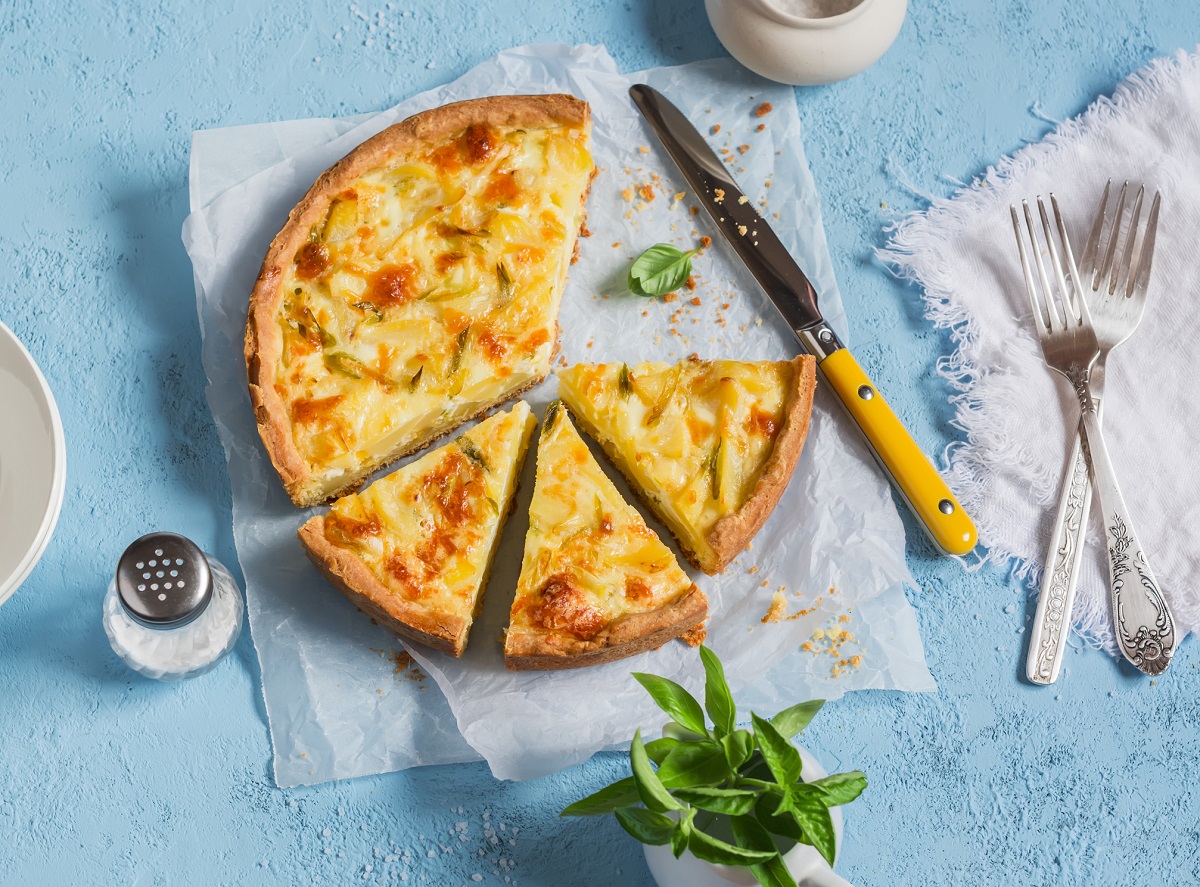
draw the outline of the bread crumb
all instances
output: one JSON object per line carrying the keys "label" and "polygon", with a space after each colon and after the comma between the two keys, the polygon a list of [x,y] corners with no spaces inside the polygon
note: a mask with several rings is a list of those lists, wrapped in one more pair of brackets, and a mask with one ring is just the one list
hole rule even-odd
{"label": "bread crumb", "polygon": [[588,228],[586,219],[580,224],[579,235],[581,237],[591,237],[594,233]]}
{"label": "bread crumb", "polygon": [[664,302],[670,303],[676,301],[678,297],[675,292],[668,292],[662,297]]}
{"label": "bread crumb", "polygon": [[737,228],[738,231],[741,236],[745,236],[747,232],[747,226],[743,225],[738,225]]}
{"label": "bread crumb", "polygon": [[781,593],[777,592],[773,596],[772,602],[766,614],[762,617],[761,621],[763,624],[780,622],[785,618],[787,609],[786,600]]}
{"label": "bread crumb", "polygon": [[[685,282],[685,287],[690,291],[694,291],[697,285],[694,275],[689,275],[688,279]],[[694,299],[691,303],[698,305],[700,304],[698,300]]]}
{"label": "bread crumb", "polygon": [[695,206],[691,206],[689,211],[692,216],[696,216],[699,212],[699,208]]}
{"label": "bread crumb", "polygon": [[684,633],[680,638],[691,647],[699,646],[706,638],[707,633],[705,624],[702,623]]}
{"label": "bread crumb", "polygon": [[650,148],[644,145],[640,145],[638,149],[641,154],[650,154]]}
{"label": "bread crumb", "polygon": [[758,117],[763,117],[770,113],[773,109],[771,102],[763,102],[757,106],[753,113]]}
{"label": "bread crumb", "polygon": [[750,149],[750,144],[743,144],[738,146],[738,152],[743,155],[747,153]]}
{"label": "bread crumb", "polygon": [[749,202],[749,198],[744,195],[740,196],[738,201],[739,205],[743,205]]}
{"label": "bread crumb", "polygon": [[721,128],[721,124],[714,124],[711,128],[711,133],[715,135],[720,132]]}
{"label": "bread crumb", "polygon": [[650,184],[643,184],[638,187],[638,193],[645,201],[650,202],[655,199],[655,194]]}
{"label": "bread crumb", "polygon": [[617,241],[612,243],[612,248],[617,249],[621,247],[621,241]]}
{"label": "bread crumb", "polygon": [[756,128],[756,132],[761,132],[765,130],[765,125],[764,123],[760,123]]}
{"label": "bread crumb", "polygon": [[756,573],[759,569],[757,565],[754,565],[749,568],[748,573],[752,574]]}
{"label": "bread crumb", "polygon": [[714,192],[714,202],[719,204],[723,202],[725,195],[725,190],[717,188]]}
{"label": "bread crumb", "polygon": [[632,202],[634,193],[632,188],[624,188],[621,192],[621,196],[625,202]]}
{"label": "bread crumb", "polygon": [[702,300],[698,297],[694,297],[689,300],[689,304],[698,307],[702,305]]}

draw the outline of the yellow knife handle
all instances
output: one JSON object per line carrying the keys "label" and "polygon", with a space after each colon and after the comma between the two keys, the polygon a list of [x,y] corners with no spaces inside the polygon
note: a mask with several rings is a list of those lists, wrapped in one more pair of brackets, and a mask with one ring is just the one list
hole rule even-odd
{"label": "yellow knife handle", "polygon": [[977,538],[975,526],[943,479],[916,443],[848,349],[840,348],[821,360],[820,367],[826,379],[864,434],[879,461],[936,546],[948,555],[965,555],[974,548]]}

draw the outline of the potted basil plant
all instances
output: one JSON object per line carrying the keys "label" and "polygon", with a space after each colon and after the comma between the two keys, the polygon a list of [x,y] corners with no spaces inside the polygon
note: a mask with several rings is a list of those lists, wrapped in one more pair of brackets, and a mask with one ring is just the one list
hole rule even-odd
{"label": "potted basil plant", "polygon": [[653,674],[633,674],[670,718],[661,738],[645,743],[637,730],[629,747],[632,774],[565,808],[563,816],[613,815],[629,834],[646,845],[647,862],[661,887],[723,887],[727,884],[758,884],[764,887],[796,887],[801,877],[806,884],[845,885],[832,871],[839,836],[835,826],[836,808],[857,798],[866,787],[866,777],[860,770],[826,776],[813,759],[791,742],[824,705],[821,700],[797,704],[766,720],[751,712],[750,728],[739,727],[736,709],[718,656],[702,645],[699,650],[706,676],[704,707],[681,685]]}

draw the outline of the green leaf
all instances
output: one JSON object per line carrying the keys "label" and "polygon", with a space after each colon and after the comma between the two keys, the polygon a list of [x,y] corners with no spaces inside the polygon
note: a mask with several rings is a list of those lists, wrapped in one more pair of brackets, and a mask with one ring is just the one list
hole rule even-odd
{"label": "green leaf", "polygon": [[726,680],[723,667],[718,657],[707,646],[701,645],[699,651],[706,675],[705,692],[705,709],[713,722],[718,738],[732,732],[736,726],[736,707],[730,690]]}
{"label": "green leaf", "polygon": [[[766,828],[752,816],[738,816],[730,819],[734,835],[739,845],[750,849],[767,852],[775,850],[775,844]],[[792,877],[780,854],[776,851],[773,857],[765,862],[750,866],[750,871],[762,887],[796,887],[796,882]]]}
{"label": "green leaf", "polygon": [[669,752],[679,745],[680,740],[668,737],[664,737],[645,744],[647,756],[656,764],[661,764]]}
{"label": "green leaf", "polygon": [[800,779],[802,768],[801,757],[795,746],[770,723],[752,713],[752,720],[757,744],[775,780],[782,786],[789,786]]}
{"label": "green leaf", "polygon": [[867,786],[867,779],[865,774],[860,771],[851,771],[846,773],[839,773],[816,780],[809,784],[822,790],[825,796],[824,802],[827,807],[839,806],[851,802],[861,795]]}
{"label": "green leaf", "polygon": [[714,838],[697,829],[693,829],[688,840],[688,848],[698,859],[717,864],[735,866],[746,866],[767,861],[776,853],[773,847],[771,852],[745,849]]}
{"label": "green leaf", "polygon": [[678,859],[687,848],[690,835],[692,831],[692,820],[690,816],[679,820],[671,836],[671,848],[675,857]]}
{"label": "green leaf", "polygon": [[633,676],[650,694],[658,706],[680,725],[702,736],[707,735],[703,711],[695,698],[684,688],[671,680],[653,675],[634,672]]}
{"label": "green leaf", "polygon": [[662,784],[668,788],[684,788],[715,785],[732,776],[722,746],[710,738],[689,743],[683,743],[671,751],[663,761],[657,774]]}
{"label": "green leaf", "polygon": [[683,251],[672,245],[661,243],[646,249],[631,266],[628,281],[630,290],[637,295],[648,296],[660,296],[677,289],[687,281],[692,269],[691,257],[696,254],[697,250]]}
{"label": "green leaf", "polygon": [[561,812],[560,816],[588,816],[601,815],[614,812],[618,809],[637,805],[640,801],[634,778],[630,776],[601,789],[593,794],[570,805]]}
{"label": "green leaf", "polygon": [[801,732],[812,720],[824,705],[824,700],[814,700],[807,702],[803,702],[783,710],[770,719],[773,726],[785,737],[792,738]]}
{"label": "green leaf", "polygon": [[828,809],[817,794],[806,794],[790,793],[788,800],[788,808],[792,817],[804,832],[803,842],[814,846],[832,867],[836,852],[836,840],[831,817]]}
{"label": "green leaf", "polygon": [[635,734],[630,751],[631,767],[637,790],[642,802],[652,811],[661,812],[684,809],[682,805],[671,796],[652,767],[641,739],[639,729]]}
{"label": "green leaf", "polygon": [[670,738],[685,742],[689,742],[707,738],[707,734],[700,734],[685,728],[674,722],[669,722],[664,725],[662,732],[665,738]]}
{"label": "green leaf", "polygon": [[639,841],[646,844],[663,845],[668,843],[676,825],[675,821],[661,813],[638,807],[621,808],[614,811],[616,818],[625,831]]}
{"label": "green leaf", "polygon": [[677,799],[701,809],[730,816],[747,814],[752,810],[758,797],[758,793],[748,790],[696,787],[698,788],[679,788],[672,792]]}
{"label": "green leaf", "polygon": [[754,814],[758,822],[768,831],[772,834],[778,835],[794,842],[802,842],[804,835],[802,829],[789,813],[781,814],[774,812],[782,793],[766,793],[761,795],[756,803]]}
{"label": "green leaf", "polygon": [[721,738],[720,742],[725,751],[727,761],[731,769],[736,771],[751,758],[754,751],[754,738],[752,733],[744,729],[737,729]]}

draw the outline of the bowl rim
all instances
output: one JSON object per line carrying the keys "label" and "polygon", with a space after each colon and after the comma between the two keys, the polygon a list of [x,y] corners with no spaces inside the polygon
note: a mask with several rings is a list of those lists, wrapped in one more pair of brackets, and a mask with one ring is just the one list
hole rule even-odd
{"label": "bowl rim", "polygon": [[762,13],[780,23],[790,27],[809,29],[831,29],[847,24],[863,14],[867,8],[885,1],[886,0],[860,0],[850,9],[832,16],[816,17],[808,17],[796,15],[781,9],[769,0],[750,0]]}
{"label": "bowl rim", "polygon": [[52,447],[52,474],[50,491],[32,544],[9,575],[0,579],[0,605],[7,601],[24,582],[37,564],[48,545],[57,523],[65,497],[66,463],[65,435],[56,401],[44,374],[26,347],[8,326],[0,321],[0,347],[11,348],[24,359],[37,383],[37,388],[31,392],[45,403],[49,417]]}

